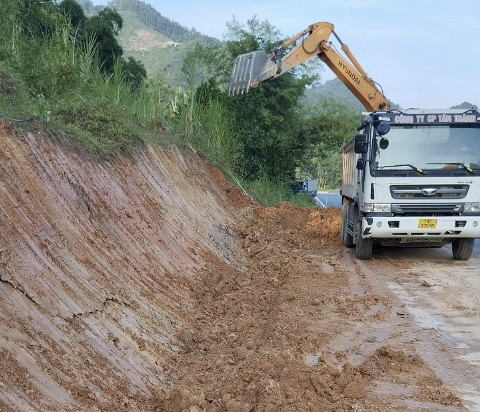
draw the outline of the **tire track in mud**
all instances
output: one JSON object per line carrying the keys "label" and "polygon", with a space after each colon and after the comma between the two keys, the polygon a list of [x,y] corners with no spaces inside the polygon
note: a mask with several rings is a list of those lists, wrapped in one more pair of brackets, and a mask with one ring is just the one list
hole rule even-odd
{"label": "tire track in mud", "polygon": [[[377,265],[371,271],[373,281],[381,279],[381,283],[394,295],[398,306],[402,307],[409,319],[407,332],[415,336],[414,346],[417,351],[438,376],[462,399],[468,409],[474,411],[480,410],[480,374],[476,354],[480,353],[480,347],[475,336],[478,323],[478,311],[472,311],[463,314],[458,305],[462,302],[465,291],[463,285],[465,281],[473,294],[480,288],[479,282],[472,282],[471,273],[473,268],[478,267],[478,258],[472,258],[470,262],[460,263],[452,260],[450,246],[439,249],[407,249],[401,250],[386,248],[380,251]],[[472,300],[469,304],[476,305]]]}

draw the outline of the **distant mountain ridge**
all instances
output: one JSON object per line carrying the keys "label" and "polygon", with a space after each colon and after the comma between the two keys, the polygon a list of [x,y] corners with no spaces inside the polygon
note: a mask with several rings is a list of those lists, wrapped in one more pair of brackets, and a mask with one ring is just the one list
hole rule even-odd
{"label": "distant mountain ridge", "polygon": [[473,109],[477,109],[479,108],[475,105],[471,103],[467,102],[464,102],[460,104],[455,106],[450,107],[450,109],[466,109],[464,110]]}
{"label": "distant mountain ridge", "polygon": [[[306,104],[313,104],[324,98],[338,101],[351,107],[358,112],[365,112],[366,110],[363,106],[348,89],[337,77],[335,79],[327,81],[323,84],[317,85],[311,88],[306,89],[305,93],[304,102]],[[460,104],[450,107],[450,109],[479,109],[476,105],[469,102],[464,102]],[[398,105],[392,104],[392,107],[400,108]]]}

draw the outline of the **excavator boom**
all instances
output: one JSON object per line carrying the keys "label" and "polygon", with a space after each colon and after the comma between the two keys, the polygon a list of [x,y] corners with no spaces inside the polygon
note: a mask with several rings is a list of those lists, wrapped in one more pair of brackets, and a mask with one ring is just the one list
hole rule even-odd
{"label": "excavator boom", "polygon": [[[388,109],[388,100],[377,87],[375,82],[369,77],[353,55],[347,45],[343,43],[334,31],[333,23],[321,22],[310,25],[307,29],[284,41],[280,50],[269,54],[262,51],[257,51],[238,56],[234,63],[229,90],[230,95],[242,94],[257,86],[262,81],[280,76],[286,72],[304,62],[312,57],[317,56],[325,63],[369,111]],[[348,59],[346,59],[337,52],[328,40],[332,33],[339,42]],[[296,44],[285,56],[281,56],[282,52],[292,44]]]}

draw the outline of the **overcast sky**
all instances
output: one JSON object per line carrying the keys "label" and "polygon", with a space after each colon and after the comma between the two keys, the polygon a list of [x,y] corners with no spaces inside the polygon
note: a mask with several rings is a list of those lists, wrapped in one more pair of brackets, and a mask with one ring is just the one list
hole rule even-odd
{"label": "overcast sky", "polygon": [[[467,101],[480,106],[480,0],[402,0],[308,0],[304,1],[270,0],[197,0],[147,1],[163,15],[188,27],[193,27],[202,33],[222,39],[226,22],[234,16],[242,22],[255,15],[260,19],[269,21],[287,36],[295,34],[314,22],[327,21],[335,24],[335,31],[350,48],[369,75],[382,86],[387,97],[404,107],[444,108]],[[327,68],[321,77],[325,80],[334,78]],[[101,0],[95,0],[97,4],[106,4]]]}

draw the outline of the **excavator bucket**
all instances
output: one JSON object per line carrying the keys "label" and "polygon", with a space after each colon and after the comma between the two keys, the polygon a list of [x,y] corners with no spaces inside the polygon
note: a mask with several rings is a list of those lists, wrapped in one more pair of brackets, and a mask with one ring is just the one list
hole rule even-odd
{"label": "excavator bucket", "polygon": [[273,56],[269,55],[262,51],[256,51],[247,54],[239,55],[235,60],[233,68],[228,92],[230,96],[247,93],[249,89],[257,86],[260,82],[269,78],[275,75],[277,71],[277,64],[272,60]]}

